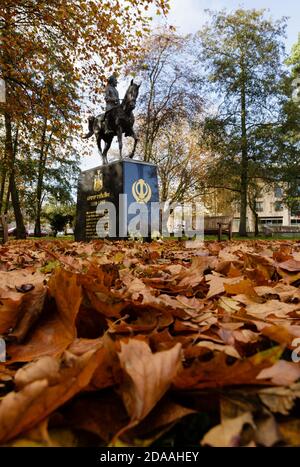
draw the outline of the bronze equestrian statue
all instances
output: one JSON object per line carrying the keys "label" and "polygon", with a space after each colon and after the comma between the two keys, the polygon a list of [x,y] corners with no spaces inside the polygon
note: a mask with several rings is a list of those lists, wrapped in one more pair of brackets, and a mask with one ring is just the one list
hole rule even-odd
{"label": "bronze equestrian statue", "polygon": [[[96,136],[97,145],[104,164],[108,164],[107,155],[111,145],[114,136],[118,137],[120,160],[122,160],[122,135],[129,136],[134,138],[134,147],[129,157],[133,159],[136,148],[138,139],[133,128],[135,119],[133,113],[136,105],[136,101],[138,97],[140,85],[138,85],[132,80],[127,90],[123,101],[120,103],[117,87],[117,80],[115,76],[111,76],[108,80],[108,83],[105,92],[106,109],[105,113],[96,117],[90,117],[88,122],[89,126],[89,133],[83,137],[86,139],[94,135]],[[103,152],[101,142],[102,140],[106,143]]]}

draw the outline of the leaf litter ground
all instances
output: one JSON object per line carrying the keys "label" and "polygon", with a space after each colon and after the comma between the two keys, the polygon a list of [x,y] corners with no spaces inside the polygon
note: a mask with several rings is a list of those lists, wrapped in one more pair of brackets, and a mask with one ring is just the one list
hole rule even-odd
{"label": "leaf litter ground", "polygon": [[168,241],[150,243],[97,241],[86,244],[58,241],[12,241],[0,248],[0,335],[6,344],[6,361],[0,364],[0,445],[16,446],[176,446],[191,445],[214,446],[300,446],[300,315],[300,242],[289,241],[208,242],[204,243]]}

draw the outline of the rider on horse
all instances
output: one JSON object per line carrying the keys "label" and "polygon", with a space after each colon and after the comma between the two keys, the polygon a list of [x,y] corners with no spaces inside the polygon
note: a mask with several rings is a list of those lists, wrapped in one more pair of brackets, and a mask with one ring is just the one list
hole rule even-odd
{"label": "rider on horse", "polygon": [[[99,152],[104,164],[108,163],[107,158],[107,154],[111,146],[114,137],[117,136],[119,145],[120,161],[122,158],[122,137],[124,133],[126,137],[132,137],[134,140],[134,145],[129,157],[133,159],[138,140],[137,136],[134,130],[134,124],[135,120],[133,112],[136,106],[136,102],[139,94],[140,85],[134,82],[133,78],[120,105],[118,92],[116,88],[117,84],[116,76],[110,76],[105,92],[106,110],[104,114],[94,117],[89,117],[89,133],[83,137],[86,139],[95,135]],[[101,144],[102,140],[105,143],[104,150]]]}
{"label": "rider on horse", "polygon": [[[120,102],[119,95],[117,88],[118,81],[116,77],[113,75],[108,78],[108,82],[105,91],[105,96],[106,108],[103,114],[99,116],[99,121],[104,123],[104,131],[108,134],[113,132],[109,127],[108,120],[109,119],[105,118],[108,112],[118,106]],[[94,117],[89,117],[88,123],[89,129],[89,133],[83,137],[86,139],[93,135],[93,131]]]}

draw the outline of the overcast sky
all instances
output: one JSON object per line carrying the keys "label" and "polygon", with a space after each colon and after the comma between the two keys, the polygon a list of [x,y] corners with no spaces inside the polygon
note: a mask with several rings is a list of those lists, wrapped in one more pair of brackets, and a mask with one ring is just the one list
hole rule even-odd
{"label": "overcast sky", "polygon": [[[269,9],[269,15],[275,19],[279,19],[284,16],[289,17],[288,22],[286,44],[287,52],[290,52],[292,45],[297,42],[298,34],[300,31],[299,23],[300,13],[300,0],[204,0],[170,0],[171,10],[168,19],[168,23],[176,26],[178,33],[186,34],[195,32],[201,28],[208,18],[205,9],[220,10],[224,8],[230,11],[242,7],[248,9]],[[94,136],[93,139],[93,147],[91,156],[83,158],[81,166],[83,170],[100,165],[100,158],[95,146]],[[122,98],[128,83],[120,83],[119,90]],[[112,148],[116,151],[117,145],[115,141]],[[160,22],[157,19],[155,23]]]}

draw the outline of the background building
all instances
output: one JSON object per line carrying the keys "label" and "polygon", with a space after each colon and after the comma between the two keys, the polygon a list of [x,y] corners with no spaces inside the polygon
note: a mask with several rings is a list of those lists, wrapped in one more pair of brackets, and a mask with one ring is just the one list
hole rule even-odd
{"label": "background building", "polygon": [[[255,208],[257,214],[259,219],[260,231],[263,225],[278,225],[287,226],[300,225],[300,210],[298,207],[292,208],[288,207],[285,201],[285,196],[284,189],[279,186],[269,187],[262,191],[260,197],[257,198]],[[248,205],[247,218],[247,232],[255,232],[255,217]],[[235,202],[234,210],[233,232],[238,232],[239,228],[239,204]]]}

